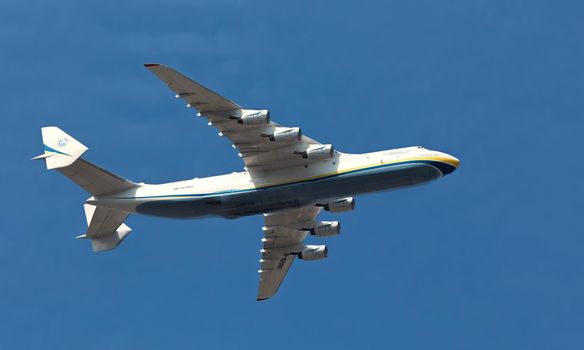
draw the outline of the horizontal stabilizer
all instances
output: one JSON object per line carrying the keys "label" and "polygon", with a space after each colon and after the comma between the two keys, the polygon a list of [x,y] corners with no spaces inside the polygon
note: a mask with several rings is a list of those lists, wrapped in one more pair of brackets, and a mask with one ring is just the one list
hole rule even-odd
{"label": "horizontal stabilizer", "polygon": [[132,230],[126,224],[121,224],[119,228],[112,234],[105,236],[97,238],[91,238],[93,252],[98,252],[111,250],[117,247],[125,238]]}
{"label": "horizontal stabilizer", "polygon": [[122,211],[101,207],[97,207],[86,203],[84,206],[88,227],[87,232],[77,237],[83,239],[91,239],[93,251],[96,252],[111,250],[117,247],[127,236],[132,231],[123,221],[128,217],[129,213]]}

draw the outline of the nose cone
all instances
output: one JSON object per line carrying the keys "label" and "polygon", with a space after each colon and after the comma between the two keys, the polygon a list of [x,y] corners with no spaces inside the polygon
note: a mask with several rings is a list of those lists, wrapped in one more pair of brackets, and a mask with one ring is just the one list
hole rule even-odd
{"label": "nose cone", "polygon": [[449,154],[450,162],[451,164],[457,168],[460,166],[460,160],[457,158],[453,156],[450,156]]}
{"label": "nose cone", "polygon": [[441,170],[444,176],[445,175],[449,174],[455,171],[460,165],[460,160],[457,158],[448,154],[444,153],[443,155],[444,159],[444,163],[448,164],[442,169]]}

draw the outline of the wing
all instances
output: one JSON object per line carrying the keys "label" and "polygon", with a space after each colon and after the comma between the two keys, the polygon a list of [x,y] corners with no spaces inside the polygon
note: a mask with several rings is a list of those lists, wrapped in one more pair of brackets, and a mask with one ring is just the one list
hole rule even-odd
{"label": "wing", "polygon": [[238,105],[230,101],[179,73],[173,69],[159,64],[144,64],[148,69],[159,77],[162,81],[166,83],[170,89],[176,93],[176,97],[185,99],[191,106],[196,108],[201,113],[206,113],[237,110],[243,108]]}
{"label": "wing", "polygon": [[260,279],[257,298],[258,301],[267,299],[273,296],[277,291],[288,271],[298,252],[302,250],[304,241],[308,233],[305,228],[312,226],[316,217],[321,211],[321,207],[310,206],[294,209],[290,209],[268,214],[264,214],[265,218],[265,226],[262,228],[265,236],[262,240],[263,244],[260,262],[261,266],[259,271]]}
{"label": "wing", "polygon": [[247,171],[260,171],[307,163],[314,160],[307,158],[307,150],[315,150],[324,155],[328,154],[332,155],[334,151],[331,145],[323,145],[303,135],[299,128],[283,127],[270,121],[268,110],[254,110],[246,109],[197,83],[171,68],[158,64],[146,64],[145,66],[167,84],[170,89],[175,92],[177,98],[181,98],[187,102],[187,107],[198,109],[198,115],[208,119],[209,125],[218,128],[220,136],[226,136],[239,151],[239,155],[243,160]]}

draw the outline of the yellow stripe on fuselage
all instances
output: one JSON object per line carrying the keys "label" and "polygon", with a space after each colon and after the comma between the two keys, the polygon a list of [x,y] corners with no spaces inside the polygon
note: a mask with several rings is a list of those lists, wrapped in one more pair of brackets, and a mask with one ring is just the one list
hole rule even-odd
{"label": "yellow stripe on fuselage", "polygon": [[[305,178],[300,178],[278,182],[254,186],[237,188],[233,188],[216,191],[214,192],[217,193],[233,191],[242,191],[267,188],[270,187],[304,182],[337,175],[341,175],[350,172],[363,169],[371,168],[383,165],[387,165],[396,164],[414,161],[435,161],[444,163],[458,168],[459,163],[456,160],[444,157],[436,156],[427,156],[425,157],[413,157],[384,162],[381,161],[338,170],[333,172],[325,173]],[[192,195],[187,194],[183,195],[175,195],[151,198],[150,199],[155,200],[178,199],[183,199],[200,196],[204,194]],[[208,195],[213,195],[214,193],[209,193]]]}
{"label": "yellow stripe on fuselage", "polygon": [[415,157],[395,160],[393,161],[374,163],[370,163],[363,165],[347,168],[333,172],[326,173],[317,175],[310,177],[284,181],[277,183],[273,183],[247,188],[241,188],[244,189],[258,189],[262,188],[308,181],[314,180],[335,175],[339,175],[357,170],[365,169],[370,168],[381,165],[385,165],[396,164],[404,162],[416,161],[436,161],[448,164],[457,167],[458,163],[449,158],[436,156],[434,157]]}

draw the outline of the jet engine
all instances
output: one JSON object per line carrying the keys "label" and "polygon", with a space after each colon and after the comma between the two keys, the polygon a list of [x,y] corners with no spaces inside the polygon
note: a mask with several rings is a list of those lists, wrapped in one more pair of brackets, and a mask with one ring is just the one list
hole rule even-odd
{"label": "jet engine", "polygon": [[302,153],[302,157],[307,159],[314,160],[320,160],[329,159],[333,157],[334,153],[334,149],[332,145],[329,144],[325,145],[311,145]]}
{"label": "jet engine", "polygon": [[317,221],[313,229],[310,230],[311,234],[319,237],[331,236],[338,235],[340,232],[341,227],[338,221]]}
{"label": "jet engine", "polygon": [[253,110],[247,111],[236,121],[240,124],[247,125],[254,125],[269,124],[270,120],[270,114],[268,110]]}
{"label": "jet engine", "polygon": [[355,202],[353,197],[345,197],[347,198],[343,198],[329,202],[323,205],[324,209],[331,212],[344,212],[353,210],[355,206]]}
{"label": "jet engine", "polygon": [[292,128],[282,127],[276,127],[273,134],[268,135],[270,140],[279,143],[288,143],[298,141],[300,141],[302,137],[301,129],[297,127]]}
{"label": "jet engine", "polygon": [[298,255],[299,259],[308,260],[318,260],[326,258],[328,254],[328,248],[324,245],[306,245],[303,249]]}

